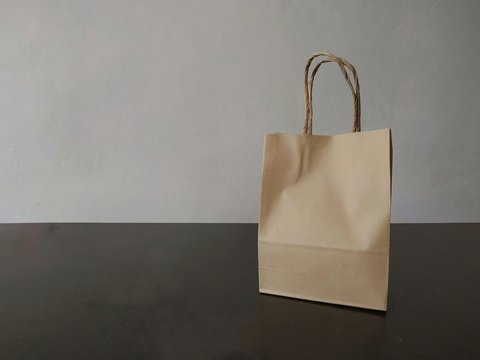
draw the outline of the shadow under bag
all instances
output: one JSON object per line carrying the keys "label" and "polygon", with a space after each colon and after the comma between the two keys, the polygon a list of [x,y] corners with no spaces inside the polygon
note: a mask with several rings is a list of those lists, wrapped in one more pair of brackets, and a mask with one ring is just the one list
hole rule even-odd
{"label": "shadow under bag", "polygon": [[[264,293],[379,310],[387,310],[390,227],[392,151],[390,129],[361,131],[361,115],[359,83],[355,68],[346,60],[328,53],[315,53],[308,59],[305,71],[305,103],[306,113],[303,135],[269,134],[265,136],[258,239],[259,273],[259,291]],[[354,99],[354,119],[352,132],[334,136],[312,135],[312,94],[314,78],[321,65],[332,62],[338,65],[350,88]],[[309,79],[310,66],[316,57],[322,59],[314,68]]]}

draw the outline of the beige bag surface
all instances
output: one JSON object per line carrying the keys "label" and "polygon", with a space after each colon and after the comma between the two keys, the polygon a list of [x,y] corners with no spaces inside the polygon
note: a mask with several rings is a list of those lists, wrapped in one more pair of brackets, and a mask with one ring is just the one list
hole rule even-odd
{"label": "beige bag surface", "polygon": [[[306,115],[303,135],[269,134],[265,136],[258,242],[260,292],[298,298],[379,310],[387,310],[391,191],[391,166],[392,158],[390,129],[361,132],[359,83],[355,68],[346,60],[328,53],[315,53],[308,59],[305,71],[305,95]],[[346,80],[354,97],[354,121],[352,133],[333,136],[312,135],[312,94],[314,77],[321,65],[330,62],[337,63]],[[313,70],[309,81],[309,69],[313,60],[320,55],[322,60]]]}

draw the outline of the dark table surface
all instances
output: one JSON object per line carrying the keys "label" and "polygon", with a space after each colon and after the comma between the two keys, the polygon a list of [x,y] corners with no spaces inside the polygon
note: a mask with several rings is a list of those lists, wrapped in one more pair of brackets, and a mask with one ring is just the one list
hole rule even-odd
{"label": "dark table surface", "polygon": [[389,311],[385,313],[259,294],[257,282],[257,224],[15,224],[0,226],[0,359],[480,359],[480,224],[424,224],[392,225],[390,273]]}

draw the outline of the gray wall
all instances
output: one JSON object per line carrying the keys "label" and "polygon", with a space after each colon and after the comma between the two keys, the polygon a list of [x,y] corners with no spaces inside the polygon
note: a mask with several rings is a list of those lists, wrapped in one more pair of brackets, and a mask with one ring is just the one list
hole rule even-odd
{"label": "gray wall", "polygon": [[[257,220],[263,134],[267,132],[301,133],[303,122],[302,66],[313,50],[331,51],[351,61],[359,72],[362,93],[364,130],[392,127],[395,153],[394,164],[393,222],[429,222],[480,221],[480,1],[133,1],[0,0],[0,222],[84,221],[227,222],[253,222]],[[352,114],[351,96],[337,68],[328,66],[319,73],[315,97],[314,133],[335,134],[350,131]]]}

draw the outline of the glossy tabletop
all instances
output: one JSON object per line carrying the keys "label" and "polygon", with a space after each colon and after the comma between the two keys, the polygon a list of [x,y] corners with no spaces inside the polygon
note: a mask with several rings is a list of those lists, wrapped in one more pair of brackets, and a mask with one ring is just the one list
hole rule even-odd
{"label": "glossy tabletop", "polygon": [[12,224],[0,226],[0,359],[471,359],[480,359],[480,224],[424,224],[392,225],[390,272],[389,311],[385,313],[259,294],[257,279],[257,224]]}

